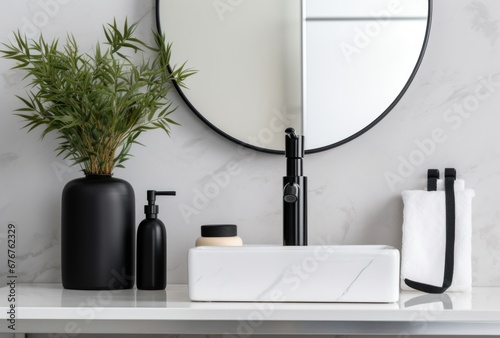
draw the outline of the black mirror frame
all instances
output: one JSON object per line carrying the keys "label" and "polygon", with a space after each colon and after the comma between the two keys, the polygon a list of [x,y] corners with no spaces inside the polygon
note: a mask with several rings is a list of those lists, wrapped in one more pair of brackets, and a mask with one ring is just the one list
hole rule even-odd
{"label": "black mirror frame", "polygon": [[[372,128],[384,118],[397,104],[406,92],[413,80],[422,62],[427,46],[429,38],[432,20],[432,14],[433,0],[428,0],[428,16],[425,35],[419,57],[413,70],[405,85],[398,95],[385,111],[381,113],[378,117],[365,127],[357,132],[346,138],[335,143],[325,146],[317,148],[304,150],[306,154],[310,154],[320,152],[334,148],[344,144],[360,136]],[[180,87],[175,81],[173,81],[174,87],[182,99],[195,114],[199,118],[212,129],[225,138],[241,146],[265,153],[284,155],[285,151],[264,148],[249,144],[233,137],[223,131],[206,119],[189,100]],[[156,20],[157,32],[162,33],[160,21],[160,0],[155,0]],[[168,71],[171,72],[171,68],[169,64]]]}

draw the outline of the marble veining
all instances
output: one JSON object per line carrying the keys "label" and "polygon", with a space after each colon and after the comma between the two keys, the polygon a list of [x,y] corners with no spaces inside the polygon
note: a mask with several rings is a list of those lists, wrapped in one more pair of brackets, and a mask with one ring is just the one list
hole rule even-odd
{"label": "marble veining", "polygon": [[12,152],[8,152],[6,153],[0,154],[0,168],[2,169],[6,167],[16,161],[19,157],[20,156],[16,153]]}
{"label": "marble veining", "polygon": [[189,267],[189,298],[194,301],[224,301],[319,302],[397,302],[399,292],[399,251],[389,246],[340,246],[318,245],[297,247],[263,246],[221,247],[201,247],[190,249],[188,261]]}
{"label": "marble veining", "polygon": [[340,301],[344,300],[344,296],[349,293],[349,291],[354,284],[358,281],[360,277],[366,269],[368,269],[370,265],[374,262],[375,259],[372,259],[367,263],[365,267],[362,268],[358,274],[347,287],[343,293],[336,299],[336,301]]}
{"label": "marble veining", "polygon": [[477,1],[472,1],[468,6],[467,4],[467,9],[471,12],[473,16],[471,20],[472,24],[472,28],[481,32],[484,36],[486,38],[490,40],[492,44],[495,44],[498,38],[499,30],[499,20],[491,17],[490,10],[485,2]]}

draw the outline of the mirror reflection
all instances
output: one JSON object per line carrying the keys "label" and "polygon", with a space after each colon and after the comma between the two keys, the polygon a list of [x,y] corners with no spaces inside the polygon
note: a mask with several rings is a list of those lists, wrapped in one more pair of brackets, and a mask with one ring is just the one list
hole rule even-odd
{"label": "mirror reflection", "polygon": [[314,149],[337,143],[356,134],[378,119],[392,104],[409,81],[419,60],[426,33],[428,4],[424,1],[357,0],[353,1],[331,0],[304,0],[304,42],[304,100],[305,132],[308,149]]}
{"label": "mirror reflection", "polygon": [[284,129],[290,126],[305,135],[306,151],[313,152],[339,145],[366,131],[390,111],[409,85],[420,63],[425,47],[429,23],[429,0],[214,0],[157,0],[158,27],[174,45],[172,60],[188,60],[189,66],[200,72],[188,82],[189,89],[179,90],[182,97],[194,112],[216,131],[234,141],[263,151],[282,153],[284,148]]}

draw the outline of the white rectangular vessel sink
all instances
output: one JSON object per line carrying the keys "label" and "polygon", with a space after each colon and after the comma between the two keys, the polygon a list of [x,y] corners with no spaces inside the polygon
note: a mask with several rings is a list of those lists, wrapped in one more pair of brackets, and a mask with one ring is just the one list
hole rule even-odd
{"label": "white rectangular vessel sink", "polygon": [[190,299],[194,301],[251,301],[274,302],[359,302],[363,303],[384,302],[397,302],[399,297],[399,251],[393,247],[378,245],[357,245],[355,246],[253,246],[231,247],[199,247],[190,249],[188,258],[189,290]]}

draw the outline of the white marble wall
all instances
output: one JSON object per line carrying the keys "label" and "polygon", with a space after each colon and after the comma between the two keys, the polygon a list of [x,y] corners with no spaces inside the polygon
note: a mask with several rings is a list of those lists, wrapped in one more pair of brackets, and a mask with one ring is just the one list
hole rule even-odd
{"label": "white marble wall", "polygon": [[[500,286],[500,205],[498,201],[500,186],[500,92],[500,42],[499,38],[500,2],[495,0],[435,0],[433,24],[427,52],[415,80],[402,100],[384,120],[360,138],[338,148],[305,157],[305,171],[309,178],[310,228],[311,245],[323,238],[335,244],[389,244],[400,247],[402,216],[401,190],[421,188],[427,168],[456,167],[468,186],[476,190],[473,214],[473,279],[475,285]],[[285,165],[281,156],[245,151],[210,130],[174,95],[179,108],[175,116],[182,126],[174,128],[171,139],[159,132],[146,133],[140,141],[148,146],[133,149],[134,157],[126,163],[127,168],[116,170],[115,175],[126,179],[134,185],[137,198],[137,221],[141,220],[146,189],[173,189],[178,191],[178,197],[162,201],[161,219],[166,223],[168,235],[168,283],[183,283],[187,280],[186,253],[198,236],[201,223],[238,223],[240,236],[248,243],[281,243],[281,180]],[[24,93],[20,75],[10,70],[11,63],[0,59],[0,223],[3,237],[8,222],[15,222],[19,228],[18,265],[19,280],[23,282],[56,282],[60,280],[60,235],[59,226],[60,194],[65,183],[81,174],[76,169],[68,167],[53,151],[57,141],[51,136],[40,142],[38,132],[28,134],[20,129],[22,122],[11,112],[19,105],[14,95]],[[90,45],[101,32],[101,24],[116,18],[143,19],[140,34],[146,39],[154,22],[153,1],[115,0],[18,0],[3,3],[0,13],[0,40],[5,41],[12,30],[22,27],[29,33],[41,30],[47,35],[63,34],[68,30]],[[190,216],[182,215],[182,206],[193,206],[193,199],[214,180],[209,173],[220,173],[237,164],[229,183]],[[440,132],[442,136],[435,141],[424,156],[418,157],[418,144]]]}

